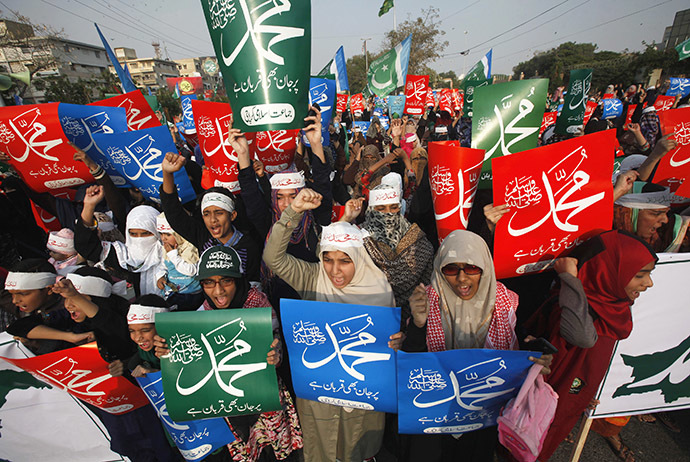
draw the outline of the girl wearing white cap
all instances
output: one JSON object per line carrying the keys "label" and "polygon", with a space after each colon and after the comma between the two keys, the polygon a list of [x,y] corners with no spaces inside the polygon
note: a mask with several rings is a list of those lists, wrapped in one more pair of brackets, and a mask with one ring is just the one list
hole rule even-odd
{"label": "girl wearing white cap", "polygon": [[[286,253],[290,237],[305,211],[315,209],[321,202],[321,195],[309,189],[303,189],[274,225],[263,255],[266,264],[279,277],[288,283],[306,300],[385,306],[394,306],[393,291],[383,272],[376,267],[364,248],[362,233],[356,226],[341,222],[325,227],[321,235],[319,262],[306,262]],[[305,441],[304,455],[307,462],[340,460],[349,462],[365,460],[373,457],[380,450],[384,427],[384,413],[340,407],[297,398],[297,405]],[[391,336],[390,347],[397,349],[400,345],[402,336],[400,332]]]}
{"label": "girl wearing white cap", "polygon": [[155,326],[155,317],[157,313],[165,312],[169,312],[169,305],[163,298],[153,294],[143,296],[136,300],[129,308],[127,315],[127,322],[131,340],[138,346],[137,353],[129,359],[128,367],[133,377],[141,377],[148,373],[157,371],[161,369],[160,360],[155,354],[154,338],[157,334]]}
{"label": "girl wearing white cap", "polygon": [[64,228],[56,232],[50,232],[46,246],[49,252],[51,257],[49,261],[60,275],[64,275],[77,269],[79,262],[84,260],[78,254],[74,247],[74,234],[72,229]]}

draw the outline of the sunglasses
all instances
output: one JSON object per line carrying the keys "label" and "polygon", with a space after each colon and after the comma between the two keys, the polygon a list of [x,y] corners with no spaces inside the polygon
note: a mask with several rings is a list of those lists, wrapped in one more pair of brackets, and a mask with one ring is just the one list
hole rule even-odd
{"label": "sunglasses", "polygon": [[479,266],[474,265],[470,264],[466,264],[462,267],[456,264],[448,264],[441,269],[442,273],[447,276],[457,276],[461,270],[468,276],[481,275],[483,271]]}
{"label": "sunglasses", "polygon": [[200,281],[201,288],[210,289],[215,288],[218,283],[223,288],[227,288],[232,286],[235,284],[235,280],[232,278],[223,278],[217,281],[210,279],[204,279]]}

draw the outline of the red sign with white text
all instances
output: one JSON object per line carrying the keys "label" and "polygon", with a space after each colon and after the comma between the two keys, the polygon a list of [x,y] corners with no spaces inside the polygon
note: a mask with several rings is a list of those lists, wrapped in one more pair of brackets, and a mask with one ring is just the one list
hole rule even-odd
{"label": "red sign with white text", "polygon": [[628,127],[626,126],[631,123],[632,119],[632,117],[636,109],[637,105],[638,104],[633,104],[629,105],[627,110],[626,119],[624,126],[624,127]]}
{"label": "red sign with white text", "polygon": [[228,138],[229,129],[232,123],[232,112],[229,104],[223,103],[192,100],[192,109],[200,147],[204,158],[204,163],[209,173],[205,179],[204,187],[220,186],[228,189],[233,192],[238,192],[240,188],[238,178],[238,171],[237,156],[229,143]]}
{"label": "red sign with white text", "polygon": [[48,103],[50,104],[10,106],[0,108],[0,150],[10,156],[10,163],[30,188],[38,192],[50,192],[54,194],[65,188],[95,182],[86,165],[73,159],[75,151],[68,143],[58,117],[58,103]]}
{"label": "red sign with white text", "polygon": [[462,110],[463,104],[463,96],[465,95],[461,95],[459,89],[453,89],[452,92],[452,97],[453,107],[455,111],[459,111]]}
{"label": "red sign with white text", "polygon": [[557,112],[555,111],[553,112],[546,112],[544,113],[542,123],[540,129],[539,136],[541,136],[546,128],[556,123],[557,116]]}
{"label": "red sign with white text", "polygon": [[657,112],[661,112],[666,111],[671,109],[675,101],[675,96],[659,95],[655,101],[654,106]]}
{"label": "red sign with white text", "polygon": [[588,101],[586,105],[585,114],[584,112],[583,126],[586,126],[594,111],[598,105],[597,103],[592,101]]}
{"label": "red sign with white text", "polygon": [[614,154],[618,143],[615,137],[615,130],[607,130],[518,153],[492,159],[494,205],[506,204],[510,210],[497,222],[494,243],[494,261],[497,279],[504,278],[542,271],[551,267],[556,258],[594,234],[611,228],[613,216],[613,193],[611,180]]}
{"label": "red sign with white text", "polygon": [[653,179],[654,183],[669,187],[671,191],[687,197],[683,192],[687,190],[687,186],[679,191],[679,186],[685,182],[686,178],[690,178],[690,108],[681,108],[660,112],[659,116],[661,133],[665,135],[672,133],[672,138],[678,143],[677,147],[666,154],[661,158]]}
{"label": "red sign with white text", "polygon": [[439,238],[440,242],[451,232],[458,229],[466,229],[471,208],[477,189],[481,169],[484,158],[484,150],[460,147],[458,140],[452,141],[430,142],[428,148],[428,167],[434,211]]}
{"label": "red sign with white text", "polygon": [[253,141],[250,142],[250,153],[254,156],[258,157],[264,165],[265,170],[270,173],[276,173],[287,169],[293,162],[297,144],[297,139],[300,129],[294,129],[292,130],[286,130],[266,131],[247,134]]}
{"label": "red sign with white text", "polygon": [[434,107],[435,105],[435,97],[432,89],[428,87],[426,103],[427,107]]}
{"label": "red sign with white text", "polygon": [[411,115],[422,115],[425,111],[428,92],[429,88],[428,87],[429,75],[410,75],[408,74],[406,78],[405,95],[405,106],[404,113]]}
{"label": "red sign with white text", "polygon": [[60,231],[61,226],[57,218],[47,212],[43,209],[38,206],[32,201],[31,202],[32,212],[37,225],[46,231],[46,233],[50,233],[52,231]]}
{"label": "red sign with white text", "polygon": [[140,91],[134,91],[99,101],[88,104],[94,106],[122,107],[126,109],[128,129],[132,131],[161,126],[161,124],[157,116]]}
{"label": "red sign with white text", "polygon": [[450,89],[445,89],[445,88],[440,91],[439,100],[439,109],[442,111],[447,111],[451,116],[454,112],[453,107],[453,91]]}
{"label": "red sign with white text", "polygon": [[357,94],[351,95],[350,100],[350,108],[354,116],[355,115],[360,115],[365,109],[365,105],[364,98],[362,92]]}
{"label": "red sign with white text", "polygon": [[43,381],[64,390],[72,396],[112,414],[123,414],[149,404],[148,400],[140,388],[122,376],[118,377],[111,376],[108,370],[108,365],[99,354],[96,342],[89,344],[29,358],[16,359],[1,357],[6,361],[28,372]]}
{"label": "red sign with white text", "polygon": [[336,103],[336,112],[344,113],[347,109],[347,105],[349,97],[347,94],[337,94],[336,97],[337,98]]}

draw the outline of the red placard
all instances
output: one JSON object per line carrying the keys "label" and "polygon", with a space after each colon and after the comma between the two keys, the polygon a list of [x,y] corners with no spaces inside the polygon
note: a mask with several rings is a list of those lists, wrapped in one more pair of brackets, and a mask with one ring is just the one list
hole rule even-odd
{"label": "red placard", "polygon": [[451,115],[454,113],[453,108],[453,91],[450,89],[445,89],[445,88],[440,91],[439,100],[439,109],[442,111],[446,111]]}
{"label": "red placard", "polygon": [[601,99],[612,99],[614,98],[614,94],[612,93],[605,93],[602,97]]}
{"label": "red placard", "polygon": [[440,242],[451,232],[457,229],[466,229],[469,215],[477,189],[480,172],[484,158],[484,150],[460,147],[459,141],[430,142],[428,148],[428,167],[435,217]]}
{"label": "red placard", "polygon": [[553,112],[546,112],[544,113],[542,123],[540,129],[539,136],[541,136],[547,127],[556,123],[557,116],[557,112],[555,111]]}
{"label": "red placard", "polygon": [[176,83],[182,96],[183,95],[200,93],[203,89],[202,77],[177,77],[173,78],[167,77],[166,81],[169,91],[175,92]]}
{"label": "red placard", "polygon": [[681,189],[678,188],[690,175],[690,108],[681,108],[660,112],[659,115],[661,133],[665,135],[672,133],[672,138],[678,143],[677,147],[663,156],[659,163],[653,179],[654,183],[670,187],[671,191],[687,197],[688,185]]}
{"label": "red placard", "polygon": [[297,140],[300,129],[288,130],[266,131],[247,134],[253,140],[250,144],[250,151],[253,157],[258,157],[263,163],[266,171],[270,173],[276,173],[287,169],[293,162],[297,144]]}
{"label": "red placard", "polygon": [[426,103],[429,89],[428,87],[429,75],[410,75],[408,74],[406,78],[405,95],[405,106],[404,113],[412,115],[420,115],[424,114],[426,107]]}
{"label": "red placard", "polygon": [[192,100],[192,109],[200,147],[208,173],[204,179],[202,186],[206,188],[214,186],[224,187],[233,192],[239,192],[240,188],[238,178],[238,172],[237,157],[228,140],[228,134],[232,121],[232,112],[229,104],[225,103]]}
{"label": "red placard", "polygon": [[111,376],[108,370],[108,364],[101,358],[96,342],[30,358],[15,359],[1,357],[6,361],[32,374],[41,380],[64,390],[72,396],[112,414],[123,414],[149,404],[148,400],[140,388],[121,376],[115,377]]}
{"label": "red placard", "polygon": [[459,89],[452,89],[452,103],[454,111],[458,111],[462,109],[461,98],[460,92]]}
{"label": "red placard", "polygon": [[659,95],[655,101],[654,106],[657,112],[661,112],[666,111],[671,109],[673,105],[675,100],[675,96]]}
{"label": "red placard", "polygon": [[73,159],[75,151],[68,143],[58,118],[58,102],[49,104],[0,107],[0,150],[10,156],[10,163],[30,188],[38,192],[50,192],[55,194],[65,188],[95,182],[86,165]]}
{"label": "red placard", "polygon": [[583,126],[586,126],[594,111],[598,105],[597,103],[592,101],[588,101],[586,105],[585,114],[584,112]]}
{"label": "red placard", "polygon": [[157,116],[140,91],[136,90],[125,94],[94,102],[89,104],[95,106],[122,107],[126,109],[128,129],[132,131],[161,126],[161,124]]}
{"label": "red placard", "polygon": [[204,91],[204,97],[206,100],[210,100],[212,99],[214,95],[214,91],[210,89]]}
{"label": "red placard", "polygon": [[627,131],[627,125],[631,123],[632,119],[632,117],[636,109],[637,105],[638,104],[633,104],[629,105],[627,110],[626,119],[624,126]]}
{"label": "red placard", "polygon": [[361,115],[365,109],[365,105],[364,98],[362,92],[357,94],[351,95],[350,100],[350,108],[354,116],[355,115]]}
{"label": "red placard", "polygon": [[433,91],[431,88],[428,88],[427,94],[426,105],[428,107],[434,107],[435,105],[435,99]]}
{"label": "red placard", "polygon": [[32,201],[30,201],[34,218],[37,224],[48,233],[52,231],[60,231],[61,226],[57,218],[53,216],[38,206]]}
{"label": "red placard", "polygon": [[346,94],[337,94],[336,97],[337,98],[336,103],[336,111],[342,113],[346,111],[347,109],[347,105],[349,98],[350,97]]}
{"label": "red placard", "polygon": [[497,278],[504,278],[542,271],[550,267],[557,257],[594,234],[611,228],[613,216],[613,194],[611,181],[614,153],[618,144],[615,135],[615,130],[607,130],[518,153],[492,159],[494,205],[507,204],[510,210],[497,222],[494,244],[494,261]]}
{"label": "red placard", "polygon": [[345,206],[339,205],[333,205],[331,219],[331,223],[335,223],[341,219],[345,212]]}

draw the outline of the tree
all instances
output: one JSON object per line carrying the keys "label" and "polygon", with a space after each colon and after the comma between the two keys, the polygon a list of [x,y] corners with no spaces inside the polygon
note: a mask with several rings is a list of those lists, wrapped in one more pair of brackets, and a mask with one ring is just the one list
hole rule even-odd
{"label": "tree", "polygon": [[34,82],[36,89],[45,91],[45,100],[51,102],[57,102],[86,105],[92,102],[91,95],[95,82],[91,80],[84,80],[80,78],[75,82],[70,81],[65,75],[54,76],[43,79],[39,79]]}
{"label": "tree", "polygon": [[[346,64],[350,92],[354,94],[362,91],[367,84],[367,72],[365,54],[358,54],[360,55],[355,55],[347,59]],[[378,54],[373,54],[369,53],[368,60],[370,63],[380,55]]]}
{"label": "tree", "polygon": [[174,92],[171,91],[166,88],[161,88],[157,91],[156,95],[160,104],[164,111],[168,120],[172,120],[174,117],[182,114],[181,104],[179,100],[174,96]]}

